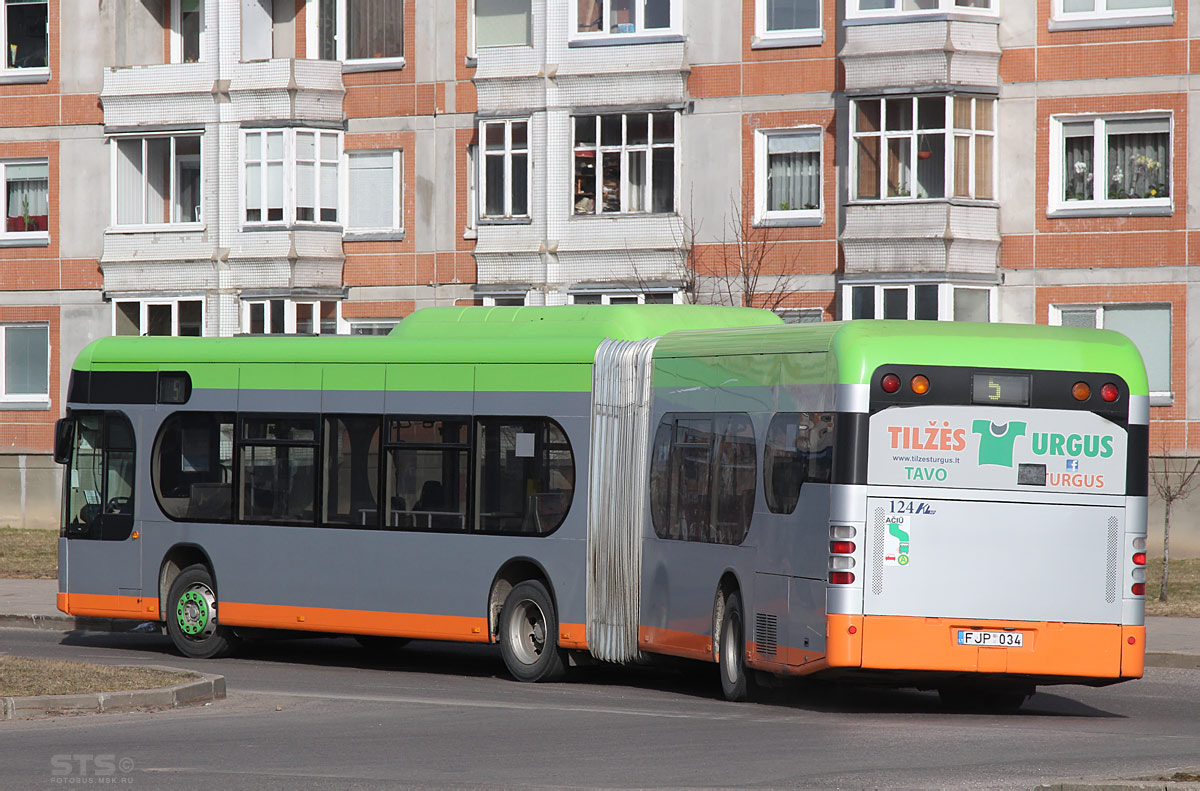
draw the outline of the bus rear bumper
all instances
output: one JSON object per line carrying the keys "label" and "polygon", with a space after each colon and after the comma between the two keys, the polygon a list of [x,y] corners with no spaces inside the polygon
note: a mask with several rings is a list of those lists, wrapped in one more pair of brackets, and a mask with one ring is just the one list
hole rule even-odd
{"label": "bus rear bumper", "polygon": [[[1144,675],[1145,627],[1124,625],[885,616],[830,616],[828,621],[827,668],[859,668],[864,670],[949,672],[1020,676],[1125,679]],[[969,637],[963,633],[1020,633],[1021,646],[983,646],[967,644]]]}

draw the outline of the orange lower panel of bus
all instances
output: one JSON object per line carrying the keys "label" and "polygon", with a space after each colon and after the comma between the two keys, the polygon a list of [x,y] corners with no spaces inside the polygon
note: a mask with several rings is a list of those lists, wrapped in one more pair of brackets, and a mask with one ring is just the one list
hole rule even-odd
{"label": "orange lower panel of bus", "polygon": [[[962,672],[1102,678],[1141,678],[1144,669],[1145,627],[1113,624],[1093,624],[883,616],[830,616],[828,625],[829,667],[860,667],[864,669]],[[1021,644],[1008,646],[963,644],[984,634],[1020,635]],[[851,644],[861,639],[861,662],[855,662],[857,650],[847,650]],[[851,618],[861,624],[854,635],[847,633]]]}

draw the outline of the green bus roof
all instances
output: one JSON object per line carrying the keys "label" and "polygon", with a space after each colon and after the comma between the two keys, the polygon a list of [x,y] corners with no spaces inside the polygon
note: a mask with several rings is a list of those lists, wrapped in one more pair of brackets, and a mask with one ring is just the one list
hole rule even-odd
{"label": "green bus roof", "polygon": [[836,381],[841,384],[865,384],[879,365],[934,365],[1112,373],[1123,377],[1133,395],[1148,395],[1148,386],[1142,358],[1133,342],[1115,331],[1021,324],[886,320],[852,321],[751,328],[734,331],[677,332],[663,338],[655,348],[655,358],[810,352],[831,352],[837,366]]}
{"label": "green bus roof", "polygon": [[230,338],[113,337],[96,340],[80,353],[74,366],[81,371],[98,367],[107,370],[156,368],[165,364],[208,363],[522,363],[592,363],[597,346],[605,339],[634,340],[659,336],[678,330],[739,327],[781,324],[781,318],[769,311],[740,307],[681,305],[626,305],[618,306],[494,307],[425,308],[406,318],[386,337],[243,336]]}

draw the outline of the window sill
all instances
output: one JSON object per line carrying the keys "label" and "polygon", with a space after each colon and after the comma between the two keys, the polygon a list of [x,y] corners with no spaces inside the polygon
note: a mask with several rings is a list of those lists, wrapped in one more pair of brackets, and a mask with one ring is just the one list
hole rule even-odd
{"label": "window sill", "polygon": [[873,198],[865,199],[851,199],[846,202],[846,206],[873,206],[896,205],[925,204],[935,204],[942,203],[957,206],[968,206],[999,209],[998,201],[990,199],[977,199],[961,197],[947,198],[943,197],[937,198],[927,198],[893,197],[895,198],[877,199]]}
{"label": "window sill", "polygon": [[568,41],[568,48],[598,47],[609,46],[671,43],[681,43],[686,41],[686,37],[680,33],[646,34],[629,33],[631,34],[613,34],[599,35],[593,38],[572,39]]}
{"label": "window sill", "polygon": [[789,214],[778,213],[780,214],[769,214],[754,221],[753,226],[757,228],[808,227],[819,226],[823,224],[823,218],[819,213]]}
{"label": "window sill", "polygon": [[1077,18],[1067,19],[1051,19],[1048,23],[1048,32],[1056,32],[1099,29],[1116,29],[1136,27],[1169,26],[1175,24],[1176,18],[1173,12],[1168,13],[1134,16]]}
{"label": "window sill", "polygon": [[203,232],[206,228],[205,223],[178,223],[176,224],[156,224],[112,226],[106,229],[105,234],[136,234],[159,233],[189,233]]}
{"label": "window sill", "polygon": [[596,214],[597,213],[575,213],[571,215],[571,220],[590,221],[611,220],[637,218],[669,218],[678,217],[677,212],[671,211],[669,212],[608,212]]}
{"label": "window sill", "polygon": [[848,18],[843,21],[843,26],[848,27],[881,24],[891,24],[921,22],[934,22],[957,21],[999,24],[999,17],[995,12],[983,13],[943,12],[922,13],[903,12],[884,16]]}
{"label": "window sill", "polygon": [[0,233],[0,248],[17,247],[45,247],[49,246],[49,232],[34,232],[21,233],[11,232]]}
{"label": "window sill", "polygon": [[532,217],[494,218],[481,217],[477,222],[479,226],[529,225],[532,224]]}
{"label": "window sill", "polygon": [[1118,217],[1150,217],[1173,216],[1174,208],[1169,202],[1157,203],[1148,203],[1144,205],[1108,205],[1097,203],[1077,206],[1061,205],[1049,208],[1046,214],[1048,218]]}
{"label": "window sill", "polygon": [[349,242],[388,241],[403,241],[406,235],[404,229],[392,230],[346,230],[343,234],[343,241]]}
{"label": "window sill", "polygon": [[478,238],[478,234],[476,228],[472,227],[469,227],[464,230],[463,239],[473,240]]}
{"label": "window sill", "polygon": [[50,68],[6,68],[0,69],[0,84],[6,85],[19,84],[36,84],[49,82],[51,75]]}
{"label": "window sill", "polygon": [[287,231],[326,231],[343,232],[343,228],[340,224],[332,223],[313,223],[299,222],[290,224],[282,222],[259,223],[255,222],[243,222],[241,229],[243,232],[252,231],[264,231],[268,232]]}
{"label": "window sill", "polygon": [[406,60],[403,56],[396,58],[389,58],[350,60],[342,62],[342,73],[351,73],[396,70],[400,70],[406,67]]}
{"label": "window sill", "polygon": [[11,396],[0,398],[0,411],[45,411],[50,409],[51,403],[49,397],[32,395],[27,397]]}
{"label": "window sill", "polygon": [[797,31],[781,35],[754,36],[751,41],[751,50],[794,47],[817,46],[823,44],[825,40],[825,34],[823,29],[809,31]]}

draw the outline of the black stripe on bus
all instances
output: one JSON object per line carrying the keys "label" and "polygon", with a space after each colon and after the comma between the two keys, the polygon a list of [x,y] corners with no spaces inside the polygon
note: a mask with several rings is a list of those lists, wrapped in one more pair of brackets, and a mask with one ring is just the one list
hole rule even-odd
{"label": "black stripe on bus", "polygon": [[1142,424],[1131,424],[1126,426],[1127,436],[1127,467],[1126,496],[1148,496],[1148,464],[1149,426]]}
{"label": "black stripe on bus", "polygon": [[849,413],[844,412],[836,414],[835,442],[833,460],[832,483],[837,484],[863,485],[867,484],[867,471],[869,428],[869,415],[865,413]]}
{"label": "black stripe on bus", "polygon": [[155,404],[157,400],[158,373],[154,371],[91,371],[88,397],[84,403],[101,404]]}

